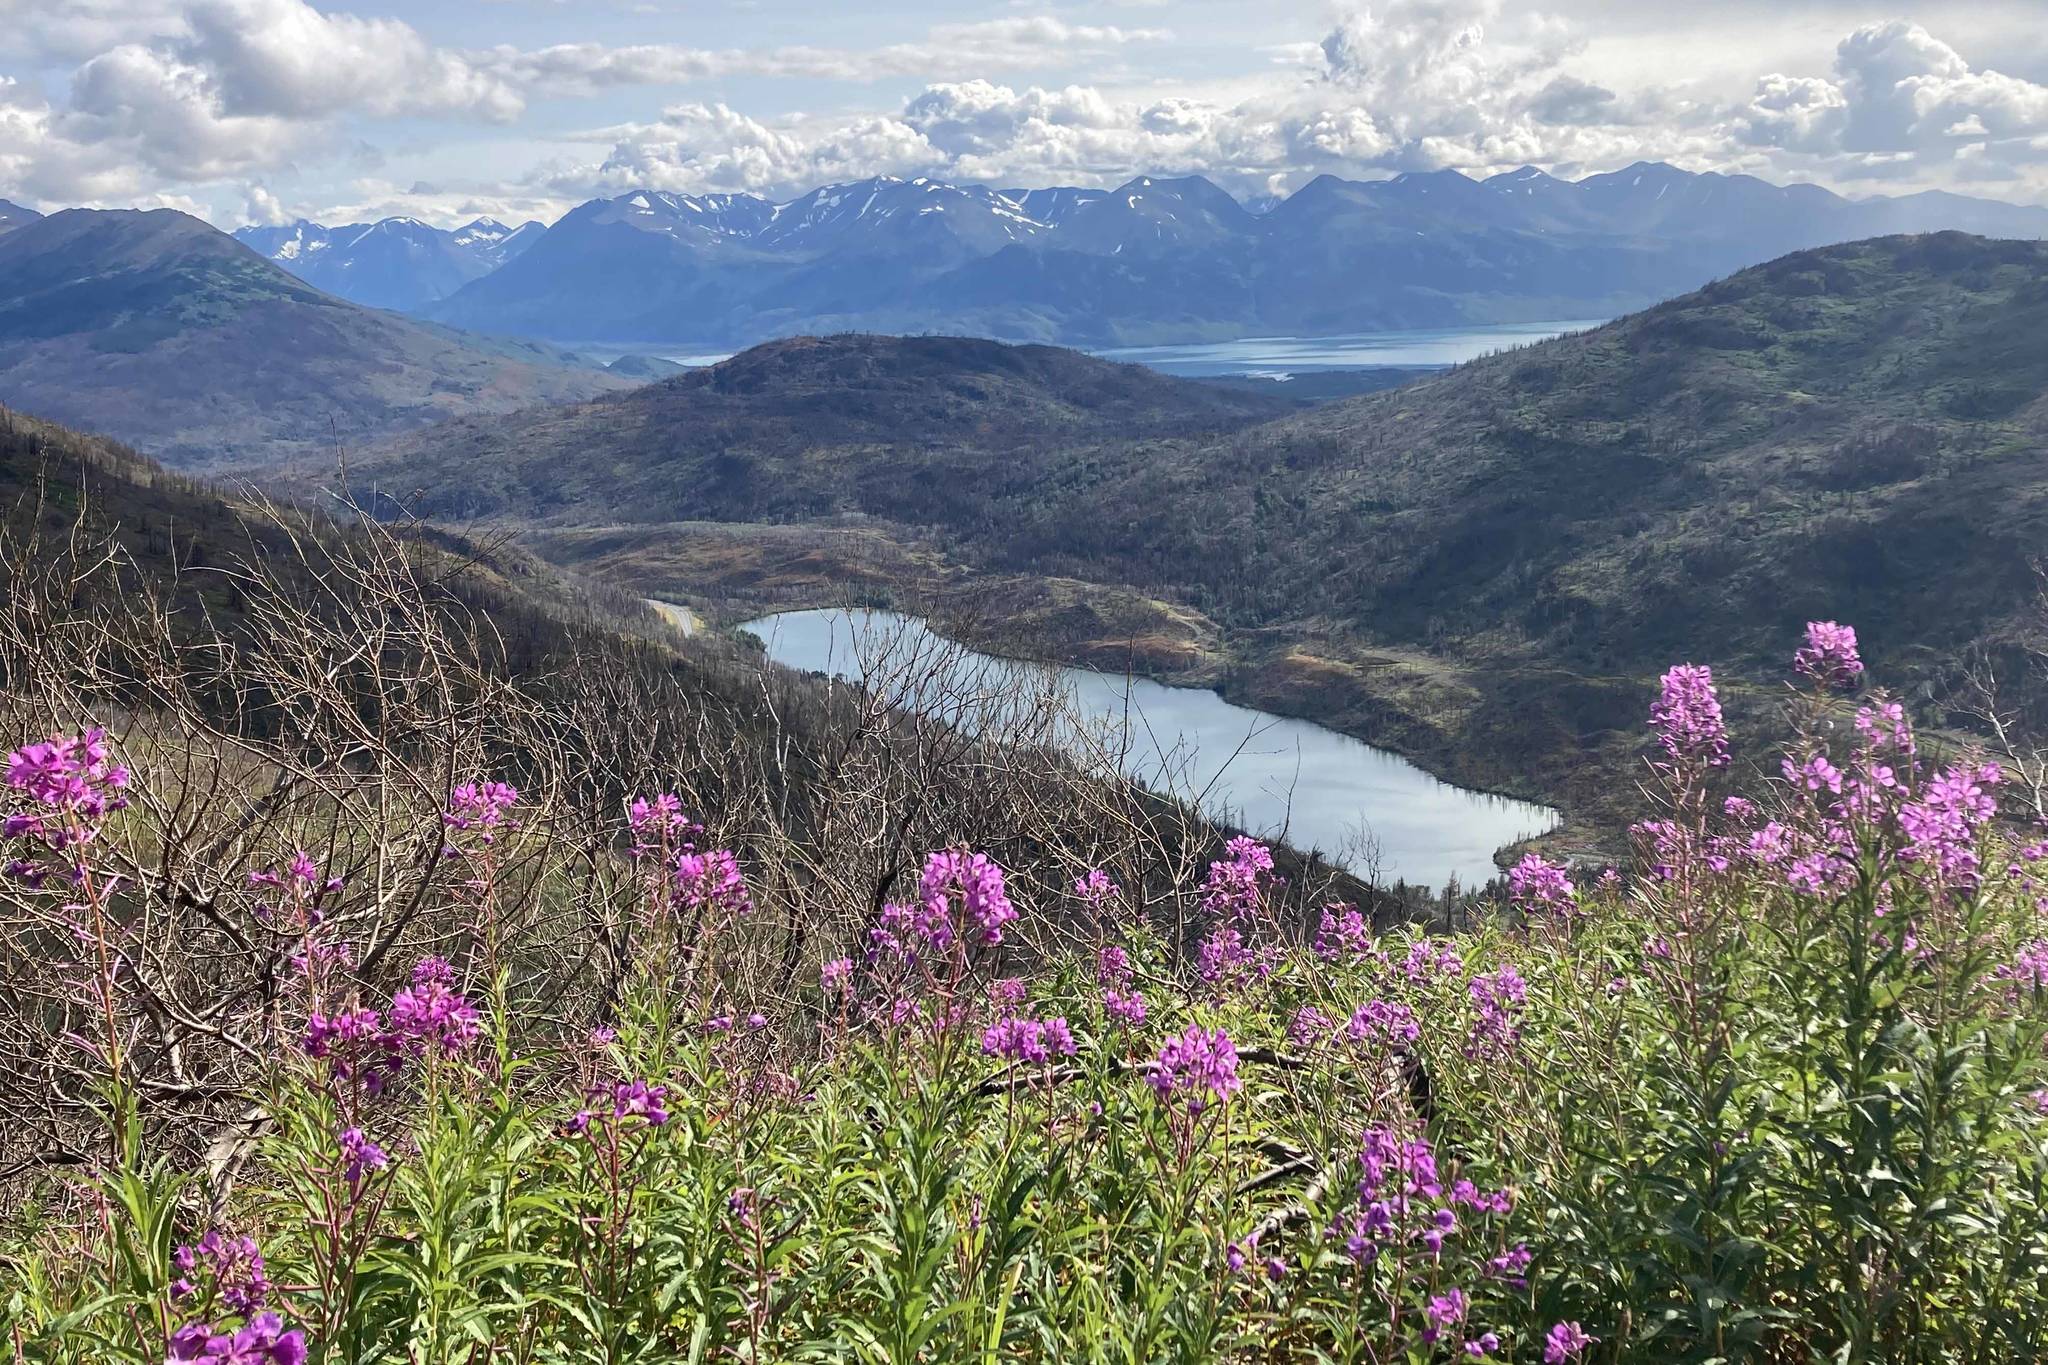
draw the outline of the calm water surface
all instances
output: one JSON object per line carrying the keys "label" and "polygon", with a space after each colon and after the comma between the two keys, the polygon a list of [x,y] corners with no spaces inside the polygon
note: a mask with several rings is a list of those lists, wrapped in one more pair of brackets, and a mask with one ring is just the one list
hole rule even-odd
{"label": "calm water surface", "polygon": [[1314,338],[1272,337],[1195,344],[1130,347],[1096,351],[1103,358],[1141,363],[1180,376],[1263,375],[1277,378],[1303,372],[1394,367],[1442,367],[1464,362],[1489,353],[1600,325],[1591,319],[1435,329],[1382,331]]}
{"label": "calm water surface", "polygon": [[1555,827],[1559,816],[1550,808],[1463,790],[1440,781],[1406,760],[1321,726],[1237,706],[1206,690],[1173,687],[1084,669],[1015,663],[978,653],[939,637],[917,619],[881,611],[815,610],[776,614],[742,626],[764,641],[770,659],[785,666],[861,682],[900,705],[974,728],[1011,707],[1021,716],[1050,691],[1070,697],[1079,723],[1063,727],[1057,743],[1109,752],[1128,775],[1261,835],[1320,851],[1363,876],[1440,887],[1453,877],[1470,887],[1497,874],[1491,856],[1502,846]]}
{"label": "calm water surface", "polygon": [[[1599,320],[1569,320],[1435,329],[1394,330],[1312,338],[1271,337],[1188,344],[1116,348],[1090,351],[1103,358],[1141,363],[1168,373],[1184,376],[1257,375],[1279,378],[1301,372],[1399,367],[1444,367],[1496,351],[1599,325]],[[607,363],[627,354],[650,355],[693,367],[719,363],[733,353],[677,349],[656,343],[637,345],[593,342],[571,344],[566,347]]]}

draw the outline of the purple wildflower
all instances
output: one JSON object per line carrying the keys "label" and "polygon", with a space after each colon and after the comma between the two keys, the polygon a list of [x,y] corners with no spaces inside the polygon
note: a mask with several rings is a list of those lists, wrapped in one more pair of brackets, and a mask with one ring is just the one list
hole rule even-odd
{"label": "purple wildflower", "polygon": [[443,958],[429,957],[421,960],[413,970],[411,986],[394,994],[390,1014],[391,1033],[408,1048],[416,1053],[431,1048],[451,1056],[473,1043],[480,1034],[479,1014],[453,986],[453,970]]}
{"label": "purple wildflower", "polygon": [[1106,988],[1120,988],[1130,985],[1134,975],[1127,952],[1118,945],[1104,945],[1097,954],[1096,977],[1098,984]]}
{"label": "purple wildflower", "polygon": [[615,1083],[612,1095],[613,1101],[612,1114],[613,1120],[641,1119],[650,1127],[665,1124],[670,1116],[665,1104],[667,1087],[663,1085],[650,1085],[643,1079]]}
{"label": "purple wildflower", "polygon": [[1682,663],[1671,668],[1662,676],[1660,697],[1650,710],[1650,722],[1665,753],[1676,762],[1702,762],[1709,767],[1725,766],[1729,760],[1727,735],[1710,668]]}
{"label": "purple wildflower", "polygon": [[852,977],[853,963],[850,957],[842,957],[825,962],[820,969],[820,987],[826,994],[831,995],[844,991],[849,987]]}
{"label": "purple wildflower", "polygon": [[1200,1112],[1213,1102],[1225,1100],[1242,1085],[1237,1073],[1238,1052],[1225,1031],[1190,1025],[1181,1036],[1169,1039],[1148,1071],[1148,1082],[1163,1103],[1179,1105],[1192,1115]]}
{"label": "purple wildflower", "polygon": [[1096,913],[1100,913],[1110,901],[1121,895],[1121,889],[1102,869],[1092,869],[1074,883],[1074,893]]}
{"label": "purple wildflower", "polygon": [[519,799],[518,790],[503,782],[488,781],[461,785],[451,791],[443,817],[444,827],[457,830],[482,830],[485,843],[489,842],[495,829],[508,823],[506,813]]}
{"label": "purple wildflower", "polygon": [[1930,866],[1941,884],[1957,890],[1974,890],[1981,880],[1976,831],[1996,814],[1996,802],[1984,789],[1997,784],[2003,776],[1996,764],[1986,764],[1973,768],[1948,768],[1928,782],[1920,798],[1899,807],[1899,824],[1908,841],[1902,859]]}
{"label": "purple wildflower", "polygon": [[684,851],[676,858],[673,869],[675,885],[689,907],[728,916],[745,914],[752,906],[735,854],[728,850],[719,849],[706,852]]}
{"label": "purple wildflower", "polygon": [[1066,1020],[1062,1017],[1040,1021],[1013,1015],[1004,1018],[985,1030],[982,1041],[983,1053],[1010,1061],[1043,1064],[1056,1055],[1073,1055],[1077,1048]]}
{"label": "purple wildflower", "polygon": [[1523,857],[1509,872],[1511,901],[1525,912],[1568,912],[1575,908],[1578,894],[1564,866],[1551,863],[1532,851]]}
{"label": "purple wildflower", "polygon": [[194,1277],[204,1280],[204,1297],[209,1301],[217,1299],[236,1314],[247,1315],[263,1306],[270,1288],[261,1251],[252,1237],[226,1234],[218,1228],[210,1230],[196,1243],[176,1247],[172,1262],[181,1275],[172,1295],[182,1300],[202,1293]]}
{"label": "purple wildflower", "polygon": [[129,769],[112,761],[103,729],[93,728],[81,737],[54,737],[9,753],[6,784],[39,806],[96,820],[126,805],[122,792],[130,783]]}
{"label": "purple wildflower", "polygon": [[1245,836],[1237,836],[1227,842],[1225,859],[1210,863],[1202,898],[1203,908],[1212,913],[1236,919],[1253,920],[1259,907],[1262,889],[1273,870],[1272,854],[1267,846]]}
{"label": "purple wildflower", "polygon": [[207,1323],[191,1323],[177,1329],[170,1340],[167,1360],[174,1365],[303,1365],[307,1352],[303,1331],[285,1329],[282,1319],[274,1312],[261,1312],[248,1319],[244,1326],[232,1332],[218,1331]]}
{"label": "purple wildflower", "polygon": [[1333,960],[1345,956],[1365,956],[1372,946],[1370,929],[1363,914],[1356,906],[1345,903],[1334,903],[1323,908],[1312,946],[1316,954],[1325,960]]}
{"label": "purple wildflower", "polygon": [[[936,948],[948,948],[956,931],[977,946],[992,946],[1002,941],[1002,927],[1019,916],[1007,895],[1002,869],[982,853],[948,849],[929,854],[920,879],[919,897],[927,925],[926,936]],[[962,914],[956,926],[954,908]]]}
{"label": "purple wildflower", "polygon": [[1362,1005],[1355,1011],[1346,1027],[1347,1034],[1353,1042],[1363,1043],[1376,1039],[1390,1046],[1413,1044],[1419,1039],[1419,1024],[1412,1009],[1403,1003],[1373,1000]]}
{"label": "purple wildflower", "polygon": [[1561,1365],[1565,1362],[1580,1357],[1589,1345],[1598,1340],[1585,1333],[1580,1324],[1575,1321],[1558,1323],[1546,1334],[1544,1356],[1545,1365]]}
{"label": "purple wildflower", "polygon": [[1817,621],[1807,623],[1804,644],[1794,653],[1794,670],[1826,687],[1850,688],[1864,672],[1854,628],[1831,621]]}
{"label": "purple wildflower", "polygon": [[1469,1309],[1469,1301],[1463,1289],[1451,1288],[1443,1294],[1432,1296],[1426,1305],[1425,1316],[1429,1326],[1423,1335],[1425,1341],[1433,1342],[1439,1339],[1445,1332],[1462,1324]]}
{"label": "purple wildflower", "polygon": [[1290,1045],[1303,1048],[1316,1046],[1327,1040],[1336,1027],[1335,1020],[1313,1005],[1304,1005],[1297,1009],[1289,1025],[1288,1036]]}
{"label": "purple wildflower", "polygon": [[352,1191],[358,1191],[370,1172],[384,1169],[389,1163],[388,1153],[378,1144],[369,1138],[360,1127],[350,1126],[339,1134],[338,1143],[343,1162],[344,1175]]}
{"label": "purple wildflower", "polygon": [[1475,976],[1470,981],[1468,991],[1479,1015],[1473,1029],[1471,1041],[1474,1049],[1497,1048],[1511,1044],[1520,1037],[1519,1017],[1526,1003],[1526,984],[1510,963],[1492,973]]}
{"label": "purple wildflower", "polygon": [[1142,995],[1136,991],[1124,990],[1114,987],[1108,987],[1103,990],[1102,1003],[1107,1018],[1122,1026],[1133,1027],[1142,1024],[1147,1016],[1147,1005]]}

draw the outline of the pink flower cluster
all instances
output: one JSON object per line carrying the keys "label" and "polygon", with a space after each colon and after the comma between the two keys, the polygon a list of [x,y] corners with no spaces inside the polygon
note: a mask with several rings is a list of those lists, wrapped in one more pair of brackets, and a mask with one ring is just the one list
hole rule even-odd
{"label": "pink flower cluster", "polygon": [[1213,1103],[1223,1101],[1240,1088],[1237,1051],[1226,1031],[1191,1025],[1179,1036],[1166,1041],[1156,1061],[1148,1066],[1147,1080],[1162,1103],[1180,1108],[1189,1115],[1198,1114]]}
{"label": "pink flower cluster", "polygon": [[1854,628],[1831,621],[1816,621],[1807,623],[1804,643],[1795,651],[1793,662],[1797,672],[1826,687],[1851,688],[1864,672]]}
{"label": "pink flower cluster", "polygon": [[1040,1021],[1012,1014],[987,1027],[982,1038],[982,1052],[1014,1062],[1043,1064],[1055,1056],[1073,1056],[1077,1047],[1065,1017],[1055,1017]]}
{"label": "pink flower cluster", "polygon": [[263,1258],[254,1238],[227,1234],[217,1228],[210,1230],[196,1243],[177,1246],[172,1259],[179,1276],[171,1285],[171,1296],[178,1301],[197,1300],[206,1308],[218,1302],[237,1315],[246,1315],[264,1306],[270,1287]]}
{"label": "pink flower cluster", "polygon": [[506,812],[520,800],[517,789],[503,782],[486,781],[459,785],[451,792],[442,818],[445,828],[464,831],[483,831],[483,841],[489,843],[495,830],[510,823]]}
{"label": "pink flower cluster", "polygon": [[170,1339],[167,1359],[170,1365],[302,1365],[308,1356],[304,1333],[296,1329],[287,1330],[279,1314],[264,1311],[250,1318],[239,1330],[218,1331],[208,1323],[192,1323],[179,1328]]}
{"label": "pink flower cluster", "polygon": [[739,916],[751,911],[751,900],[735,854],[727,850],[713,849],[702,853],[690,850],[680,853],[674,862],[673,879],[684,904],[694,910],[707,912],[720,917]]}
{"label": "pink flower cluster", "polygon": [[1202,897],[1203,909],[1233,919],[1255,920],[1259,908],[1263,889],[1272,876],[1274,865],[1270,848],[1246,836],[1236,836],[1226,843],[1226,858],[1210,863]]}
{"label": "pink flower cluster", "polygon": [[1662,676],[1660,697],[1650,711],[1650,723],[1666,756],[1675,762],[1720,767],[1729,763],[1727,734],[1710,668],[1682,663],[1671,668]]}
{"label": "pink flower cluster", "polygon": [[1358,958],[1370,955],[1374,946],[1369,926],[1363,913],[1353,904],[1335,903],[1322,908],[1312,946],[1316,955],[1328,962],[1344,957]]}
{"label": "pink flower cluster", "polygon": [[1510,901],[1526,913],[1534,914],[1538,912],[1567,913],[1576,908],[1578,893],[1565,867],[1548,861],[1532,851],[1526,855],[1509,871]]}

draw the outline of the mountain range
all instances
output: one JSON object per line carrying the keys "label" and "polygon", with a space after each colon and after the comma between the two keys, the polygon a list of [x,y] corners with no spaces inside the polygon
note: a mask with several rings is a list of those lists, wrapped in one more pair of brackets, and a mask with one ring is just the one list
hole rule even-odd
{"label": "mountain range", "polygon": [[[1725,668],[1730,715],[1756,725],[1805,619],[1866,622],[1866,651],[1879,675],[1931,702],[1949,694],[1970,657],[1989,651],[2035,725],[2048,717],[2048,689],[2022,665],[2040,634],[2033,560],[2048,532],[2048,244],[1945,234],[1891,237],[1795,253],[1605,326],[1467,364],[1398,389],[1259,421],[1257,411],[1207,412],[1195,431],[1058,408],[1063,386],[1101,379],[1103,362],[932,339],[842,338],[768,345],[714,368],[580,407],[444,424],[365,457],[357,476],[419,487],[423,506],[537,527],[546,552],[647,590],[779,604],[869,581],[891,543],[896,587],[942,612],[975,583],[1003,592],[999,644],[1104,662],[1129,647],[1151,671],[1212,686],[1418,754],[1450,779],[1604,810],[1627,792],[1644,699],[1662,667],[1688,657]],[[979,377],[1001,368],[1048,377],[1021,418],[1019,391]],[[764,582],[763,564],[804,544],[803,578]],[[833,574],[833,526],[863,558]],[[1034,423],[1034,439],[1006,441],[1006,427]]]}
{"label": "mountain range", "polygon": [[629,381],[539,343],[466,336],[448,327],[362,306],[318,291],[198,219],[173,211],[67,210],[0,232],[0,401],[51,420],[122,439],[181,466],[279,460],[295,452],[348,445],[463,413],[588,397]]}
{"label": "mountain range", "polygon": [[331,228],[302,219],[286,225],[243,227],[231,235],[287,271],[328,293],[372,307],[417,311],[515,258],[547,232],[545,226],[532,220],[514,229],[486,216],[455,230],[440,229],[412,218],[397,217]]}
{"label": "mountain range", "polygon": [[778,336],[843,330],[952,333],[1092,346],[1616,316],[1796,249],[1889,234],[1955,230],[2008,238],[2048,237],[2048,210],[1939,193],[1848,200],[1825,189],[1644,163],[1570,182],[1528,167],[1479,181],[1450,170],[1361,183],[1324,176],[1255,212],[1203,177],[1138,177],[1114,190],[1010,189],[883,177],[822,187],[784,203],[744,194],[685,195],[642,190],[582,204],[545,231],[531,223],[491,253],[460,249],[447,234],[404,219],[331,231],[309,224],[239,234],[278,263],[356,302],[401,307],[475,331],[576,342],[734,347]]}

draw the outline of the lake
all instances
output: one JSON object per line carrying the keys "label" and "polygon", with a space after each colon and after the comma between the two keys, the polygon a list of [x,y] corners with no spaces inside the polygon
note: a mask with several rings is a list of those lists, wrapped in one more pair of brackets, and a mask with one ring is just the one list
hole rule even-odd
{"label": "lake", "polygon": [[982,654],[940,637],[918,619],[881,611],[829,609],[779,613],[741,626],[764,641],[770,660],[794,669],[860,682],[898,705],[974,728],[998,713],[964,704],[962,698],[1001,696],[1022,709],[1053,688],[1065,693],[1079,722],[1059,742],[1112,755],[1123,771],[1153,789],[1174,795],[1262,837],[1321,852],[1362,876],[1441,888],[1453,876],[1464,886],[1480,885],[1497,874],[1492,855],[1501,847],[1555,827],[1559,816],[1550,808],[1461,789],[1441,781],[1405,759],[1311,722],[1279,717],[1227,702],[1215,693],[1083,669],[1019,663]]}
{"label": "lake", "polygon": [[1492,352],[1531,344],[1567,332],[1599,326],[1599,320],[1575,320],[1433,329],[1394,330],[1312,338],[1269,337],[1205,343],[1114,348],[1091,352],[1103,358],[1138,363],[1172,374],[1186,377],[1250,375],[1278,378],[1313,371],[1388,368],[1440,368],[1468,361]]}
{"label": "lake", "polygon": [[[1565,332],[1597,327],[1602,320],[1571,320],[1429,329],[1390,330],[1323,337],[1263,337],[1229,341],[1089,350],[1091,354],[1114,360],[1134,362],[1180,376],[1256,375],[1278,379],[1308,371],[1389,368],[1442,368],[1510,347],[1531,344]],[[709,353],[653,343],[638,345],[591,342],[566,347],[606,363],[628,354],[654,356],[692,367],[714,364],[730,357],[732,352]]]}

